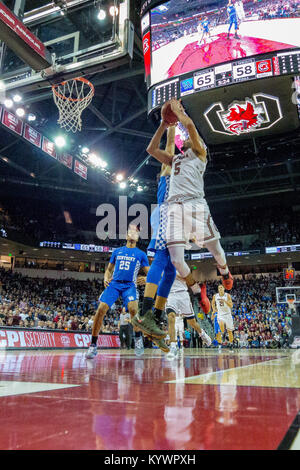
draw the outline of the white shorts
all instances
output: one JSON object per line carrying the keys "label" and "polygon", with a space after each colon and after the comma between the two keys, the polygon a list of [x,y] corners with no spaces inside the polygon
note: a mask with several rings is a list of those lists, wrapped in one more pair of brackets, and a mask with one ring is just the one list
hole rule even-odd
{"label": "white shorts", "polygon": [[233,331],[234,329],[233,318],[231,314],[218,314],[217,316],[217,320],[219,324],[220,322],[224,323],[225,327],[229,330]]}
{"label": "white shorts", "polygon": [[167,300],[166,309],[167,313],[169,308],[171,310],[177,315],[181,315],[187,319],[191,319],[195,316],[192,304],[190,299],[189,292],[185,291],[178,291],[173,293],[171,292]]}
{"label": "white shorts", "polygon": [[167,242],[167,246],[177,245],[182,246],[186,246],[193,237],[195,237],[195,242],[199,247],[203,247],[208,242],[216,240],[221,238],[220,234],[212,218],[207,202],[203,199],[193,199],[182,202],[178,202],[170,203],[168,209],[167,231],[166,236]]}

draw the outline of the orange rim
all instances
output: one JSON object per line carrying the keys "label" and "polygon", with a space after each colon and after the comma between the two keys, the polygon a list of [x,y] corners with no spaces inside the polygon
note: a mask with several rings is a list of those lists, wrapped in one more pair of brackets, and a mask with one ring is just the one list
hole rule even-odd
{"label": "orange rim", "polygon": [[[59,98],[73,102],[83,101],[89,98],[90,96],[89,94],[86,96],[82,98],[69,98],[59,93],[56,88],[60,86],[64,86],[68,81],[64,81],[59,84],[55,85],[52,86],[53,93]],[[92,92],[92,95],[94,95],[94,85],[86,79],[83,77],[78,77],[73,79],[73,80],[80,81],[84,83],[89,86]]]}

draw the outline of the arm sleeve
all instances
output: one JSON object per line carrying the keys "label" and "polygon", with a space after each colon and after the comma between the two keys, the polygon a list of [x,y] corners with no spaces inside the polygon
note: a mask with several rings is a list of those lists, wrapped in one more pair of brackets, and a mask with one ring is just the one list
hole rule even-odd
{"label": "arm sleeve", "polygon": [[115,263],[116,258],[117,250],[114,250],[114,252],[112,254],[109,262],[112,264],[116,264]]}

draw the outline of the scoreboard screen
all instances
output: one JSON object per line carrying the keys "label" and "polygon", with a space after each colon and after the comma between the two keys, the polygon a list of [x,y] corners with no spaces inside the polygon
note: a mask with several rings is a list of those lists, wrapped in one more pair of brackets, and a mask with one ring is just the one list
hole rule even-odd
{"label": "scoreboard screen", "polygon": [[233,66],[224,71],[208,70],[202,86],[213,86],[213,79],[216,86],[223,86],[245,78],[256,78],[258,73],[271,73],[269,64],[244,61],[240,66],[240,60],[281,51],[288,54],[279,56],[277,66],[282,70],[299,71],[298,56],[289,55],[289,51],[300,48],[300,1],[274,2],[255,2],[248,0],[237,0],[233,3],[226,0],[171,0],[164,2],[153,0],[145,0],[142,5],[141,20],[147,83],[149,87],[166,80],[199,70],[210,69],[220,64],[235,62]]}

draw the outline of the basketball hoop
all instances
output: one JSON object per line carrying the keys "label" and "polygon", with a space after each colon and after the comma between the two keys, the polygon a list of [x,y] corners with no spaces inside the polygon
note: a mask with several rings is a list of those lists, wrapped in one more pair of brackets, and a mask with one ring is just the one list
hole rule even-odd
{"label": "basketball hoop", "polygon": [[59,110],[59,117],[58,122],[62,128],[64,128],[68,131],[72,130],[75,134],[77,130],[81,131],[82,123],[81,115],[85,108],[90,104],[94,94],[94,86],[86,79],[82,77],[78,77],[71,80],[65,81],[59,84],[52,86],[54,101]]}
{"label": "basketball hoop", "polygon": [[295,299],[296,298],[288,298],[286,299],[290,310],[294,311],[296,310]]}

